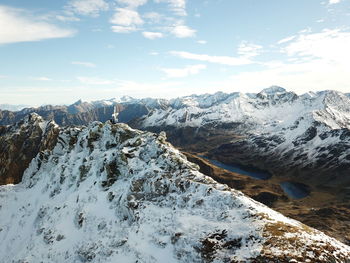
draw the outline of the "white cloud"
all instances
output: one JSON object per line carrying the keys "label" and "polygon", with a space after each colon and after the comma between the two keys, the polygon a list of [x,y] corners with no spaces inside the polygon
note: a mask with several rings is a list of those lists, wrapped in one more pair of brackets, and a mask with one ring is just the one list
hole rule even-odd
{"label": "white cloud", "polygon": [[228,80],[220,84],[218,83],[214,84],[224,88],[231,89],[238,86],[241,91],[245,90],[251,92],[257,92],[262,88],[274,85],[278,85],[294,91],[300,94],[311,91],[334,89],[345,92],[349,92],[350,88],[350,74],[348,74],[348,70],[343,67],[334,67],[330,65],[324,64],[320,61],[312,61],[314,62],[309,62],[293,64],[284,64],[282,63],[275,67],[258,71],[244,72],[234,75]]}
{"label": "white cloud", "polygon": [[117,8],[116,11],[117,11],[113,16],[110,21],[113,24],[115,24],[123,26],[129,26],[142,25],[144,22],[137,11],[128,9],[126,8]]}
{"label": "white cloud", "polygon": [[299,34],[306,33],[311,33],[312,31],[313,30],[309,27],[308,27],[304,29],[303,29],[298,32]]}
{"label": "white cloud", "polygon": [[110,20],[110,23],[115,24],[115,25],[111,27],[111,28],[113,32],[122,33],[126,33],[133,32],[139,30],[139,26],[143,24],[144,22],[137,11],[135,10],[130,9],[126,8],[118,8],[117,7],[116,12]]}
{"label": "white cloud", "polygon": [[148,20],[153,23],[158,23],[160,22],[165,18],[164,15],[161,14],[156,12],[148,12],[143,15],[143,19],[144,18]]}
{"label": "white cloud", "polygon": [[[147,4],[147,0],[117,0],[117,2],[121,7],[117,8],[115,13],[109,22],[113,24],[111,28],[114,32],[123,33],[127,33],[137,31],[143,29],[140,27],[146,23],[147,29],[143,32],[143,36],[150,39],[163,38],[165,33],[169,33],[178,38],[184,38],[193,37],[197,31],[184,24],[184,20],[170,16],[166,16],[163,14],[153,11],[147,12],[142,15],[138,12],[137,7]],[[178,15],[185,15],[186,1],[184,0],[153,0],[157,3],[166,3],[170,8],[174,12]]]}
{"label": "white cloud", "polygon": [[40,41],[40,40],[56,38],[61,38],[73,36],[75,33],[73,30],[61,28],[55,25],[46,22],[40,21],[32,17],[27,16],[27,13],[20,9],[15,9],[3,6],[0,6],[0,44],[14,43],[19,42]]}
{"label": "white cloud", "polygon": [[331,5],[332,4],[337,4],[341,2],[341,0],[329,0],[329,4]]}
{"label": "white cloud", "polygon": [[290,36],[285,38],[284,38],[278,41],[277,43],[280,44],[286,43],[291,41],[297,37],[295,36]]}
{"label": "white cloud", "polygon": [[121,4],[128,6],[130,8],[136,8],[140,6],[145,5],[147,2],[147,0],[117,0],[118,3]]}
{"label": "white cloud", "polygon": [[271,61],[260,63],[265,69],[247,72],[242,72],[232,76],[230,80],[219,83],[215,83],[216,86],[226,87],[227,90],[233,87],[239,87],[250,92],[255,92],[262,88],[276,84],[285,87],[298,93],[304,93],[310,91],[333,89],[345,92],[349,92],[350,88],[350,76],[349,72],[350,66],[350,55],[348,51],[350,44],[350,32],[344,31],[338,29],[332,30],[326,29],[317,33],[312,33],[307,31],[299,34],[287,41],[280,42],[283,47],[281,51],[289,57],[284,61]]}
{"label": "white cloud", "polygon": [[134,32],[139,30],[140,29],[134,26],[111,26],[112,31],[118,33],[129,33]]}
{"label": "white cloud", "polygon": [[89,62],[74,61],[72,62],[71,63],[71,64],[76,65],[78,65],[86,67],[93,68],[97,66],[93,63]]}
{"label": "white cloud", "polygon": [[159,54],[159,52],[153,51],[152,51],[148,54],[154,56],[160,55]]}
{"label": "white cloud", "polygon": [[87,77],[77,77],[77,80],[84,84],[89,85],[108,85],[115,84],[116,82],[112,80],[102,79],[103,78]]}
{"label": "white cloud", "polygon": [[157,32],[149,32],[145,31],[147,32],[142,32],[143,36],[146,38],[153,40],[158,38],[162,38],[164,37],[163,33]]}
{"label": "white cloud", "polygon": [[103,0],[71,0],[68,5],[68,9],[69,9],[76,13],[81,15],[98,16],[101,11],[105,11],[109,9],[109,6],[107,2]]}
{"label": "white cloud", "polygon": [[67,16],[60,15],[56,15],[55,18],[60,21],[65,22],[75,22],[80,21],[80,19],[76,17],[71,15]]}
{"label": "white cloud", "polygon": [[41,76],[43,77],[31,77],[30,79],[38,81],[52,81],[52,79],[47,77]]}
{"label": "white cloud", "polygon": [[319,33],[314,33],[300,34],[294,41],[289,43],[286,47],[283,48],[283,52],[287,53],[291,57],[305,58],[314,59],[321,59],[324,63],[328,63],[341,64],[350,68],[350,55],[349,51],[350,41],[350,32],[347,32],[336,29],[332,30],[326,29]]}
{"label": "white cloud", "polygon": [[195,36],[196,30],[193,29],[185,25],[183,25],[179,24],[181,25],[176,25],[172,27],[169,28],[170,33],[174,35],[175,37],[180,38],[186,38]]}
{"label": "white cloud", "polygon": [[181,78],[186,77],[190,75],[194,75],[199,73],[202,70],[206,69],[206,65],[200,64],[196,65],[190,65],[183,68],[163,68],[159,70],[163,71],[166,74],[168,78]]}
{"label": "white cloud", "polygon": [[207,62],[220,64],[232,66],[244,65],[253,63],[251,60],[245,57],[240,57],[220,56],[213,56],[205,54],[196,54],[188,52],[182,51],[171,51],[170,54],[179,57],[187,59],[202,61],[206,61]]}
{"label": "white cloud", "polygon": [[186,0],[155,0],[156,3],[167,3],[170,7],[170,8],[176,15],[181,16],[185,16],[187,15],[186,10]]}
{"label": "white cloud", "polygon": [[197,43],[205,45],[203,44],[207,44],[207,41],[203,40],[198,40]]}
{"label": "white cloud", "polygon": [[260,54],[262,47],[262,46],[246,42],[247,41],[244,41],[239,45],[238,50],[238,54],[242,56],[243,57],[251,58],[256,56]]}

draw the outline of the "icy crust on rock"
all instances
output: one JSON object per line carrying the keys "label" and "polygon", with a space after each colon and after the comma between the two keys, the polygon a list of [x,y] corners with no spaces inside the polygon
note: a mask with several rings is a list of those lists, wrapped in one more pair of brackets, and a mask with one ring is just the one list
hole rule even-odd
{"label": "icy crust on rock", "polygon": [[311,229],[268,208],[200,173],[197,166],[187,161],[185,156],[165,141],[165,134],[158,135],[134,130],[123,124],[96,123],[86,128],[66,128],[61,130],[56,147],[51,151],[41,152],[31,163],[24,175],[22,183],[14,186],[8,185],[0,187],[0,262],[152,262],[259,262],[267,259],[276,260],[288,259],[292,262],[330,262],[343,262],[350,257],[350,248],[318,231]]}

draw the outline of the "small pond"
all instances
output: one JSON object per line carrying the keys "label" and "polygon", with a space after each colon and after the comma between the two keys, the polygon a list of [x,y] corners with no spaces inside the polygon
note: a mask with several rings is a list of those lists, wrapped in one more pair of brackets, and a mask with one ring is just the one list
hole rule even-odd
{"label": "small pond", "polygon": [[214,165],[223,169],[233,172],[251,177],[255,179],[262,180],[266,180],[271,178],[272,176],[270,173],[256,169],[251,168],[233,164],[230,165],[224,164],[216,160],[213,160],[208,158],[204,156],[199,156],[207,160]]}
{"label": "small pond", "polygon": [[[230,165],[219,162],[220,161],[210,159],[204,156],[199,156],[204,159],[205,159],[214,165],[223,169],[236,173],[248,176],[255,179],[262,180],[269,180],[272,176],[270,173],[252,168],[239,165],[231,164]],[[279,184],[287,196],[294,199],[299,199],[307,197],[310,193],[309,186],[299,183],[286,181]]]}
{"label": "small pond", "polygon": [[301,199],[306,197],[310,194],[310,190],[308,186],[300,183],[292,182],[283,182],[279,184],[283,190],[290,198],[297,199]]}

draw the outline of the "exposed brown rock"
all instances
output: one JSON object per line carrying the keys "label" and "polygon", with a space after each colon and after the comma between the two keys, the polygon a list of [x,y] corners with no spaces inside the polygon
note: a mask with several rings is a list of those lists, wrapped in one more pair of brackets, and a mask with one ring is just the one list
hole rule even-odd
{"label": "exposed brown rock", "polygon": [[15,184],[20,182],[24,171],[28,166],[32,159],[41,151],[52,150],[56,143],[59,130],[58,126],[53,122],[45,122],[38,114],[31,114],[15,125],[5,126],[0,126],[0,185],[7,184]]}

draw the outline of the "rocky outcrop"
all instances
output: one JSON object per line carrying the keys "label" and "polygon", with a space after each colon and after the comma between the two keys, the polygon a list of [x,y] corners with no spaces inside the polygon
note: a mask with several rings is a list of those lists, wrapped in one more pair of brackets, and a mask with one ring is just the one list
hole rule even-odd
{"label": "rocky outcrop", "polygon": [[59,128],[53,121],[44,121],[42,117],[34,113],[33,113],[14,125],[6,126],[0,126],[0,185],[5,184],[16,184],[20,182],[24,171],[28,166],[32,159],[40,152],[47,150],[52,150],[56,144]]}
{"label": "rocky outcrop", "polygon": [[89,103],[79,101],[71,106],[45,106],[37,108],[27,108],[17,112],[3,111],[0,110],[0,124],[4,125],[0,127],[0,184],[18,183],[21,181],[23,172],[28,166],[29,162],[41,151],[54,148],[59,128],[56,123],[63,126],[76,125],[86,125],[94,121],[100,121],[104,122],[110,120],[115,110],[119,113],[119,118],[121,122],[126,122],[144,115],[148,113],[149,109],[144,104],[118,104],[106,105],[101,102]]}
{"label": "rocky outcrop", "polygon": [[25,172],[22,183],[14,186],[9,185],[0,187],[0,241],[0,262],[36,262],[47,258],[51,262],[235,262],[347,262],[350,257],[350,248],[318,231],[286,217],[247,197],[240,192],[218,183],[198,171],[199,167],[187,160],[185,156],[166,142],[165,133],[156,134],[134,130],[123,124],[100,123],[96,122],[86,127],[63,128],[60,132],[54,149],[37,155]]}

